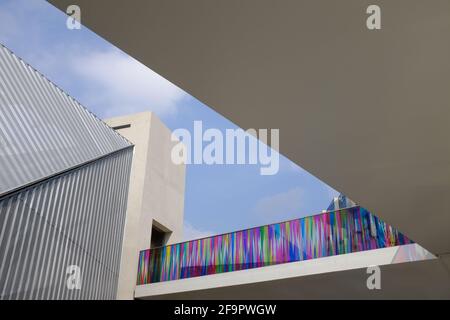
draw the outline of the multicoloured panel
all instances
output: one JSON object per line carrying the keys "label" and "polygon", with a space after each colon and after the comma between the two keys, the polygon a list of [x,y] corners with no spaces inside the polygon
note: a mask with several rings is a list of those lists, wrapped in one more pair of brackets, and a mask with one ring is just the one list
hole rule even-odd
{"label": "multicoloured panel", "polygon": [[293,220],[205,238],[142,251],[140,252],[137,285],[201,276],[260,267],[361,251],[413,243],[408,238],[363,208],[359,207],[354,207]]}

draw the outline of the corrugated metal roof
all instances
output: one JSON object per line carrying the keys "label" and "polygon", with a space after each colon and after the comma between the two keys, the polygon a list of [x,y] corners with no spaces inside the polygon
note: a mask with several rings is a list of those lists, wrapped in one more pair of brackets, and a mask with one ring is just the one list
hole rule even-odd
{"label": "corrugated metal roof", "polygon": [[0,46],[0,196],[8,192],[81,164],[131,145],[128,141],[113,130],[87,110],[76,101],[1,44]]}

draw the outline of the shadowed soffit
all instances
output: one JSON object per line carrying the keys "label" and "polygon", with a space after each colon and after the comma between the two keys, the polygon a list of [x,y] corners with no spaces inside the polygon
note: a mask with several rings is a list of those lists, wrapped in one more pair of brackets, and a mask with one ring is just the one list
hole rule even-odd
{"label": "shadowed soffit", "polygon": [[[434,253],[450,252],[450,215],[448,203],[450,196],[450,61],[450,1],[438,0],[431,3],[417,0],[381,1],[282,1],[275,4],[270,0],[182,1],[51,0],[53,4],[64,11],[70,3],[81,6],[82,23],[92,30],[243,128],[280,128],[280,151],[293,161],[371,211]],[[382,30],[371,31],[366,28],[366,9],[369,4],[378,4],[382,11]]]}

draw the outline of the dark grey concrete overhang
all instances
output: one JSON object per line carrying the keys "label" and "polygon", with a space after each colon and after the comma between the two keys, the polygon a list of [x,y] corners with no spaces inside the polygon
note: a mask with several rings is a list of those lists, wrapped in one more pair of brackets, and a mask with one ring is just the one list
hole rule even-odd
{"label": "dark grey concrete overhang", "polygon": [[[341,1],[325,0],[280,1],[260,0],[197,1],[147,0],[124,1],[114,0],[49,0],[64,12],[69,4],[78,4],[82,11],[82,23],[112,43],[243,128],[279,128],[281,153],[394,226],[435,254],[450,252],[450,42],[450,2],[446,0],[425,1],[419,0],[377,1],[355,0]],[[366,9],[370,3],[381,6],[382,28],[375,31],[366,29]]]}

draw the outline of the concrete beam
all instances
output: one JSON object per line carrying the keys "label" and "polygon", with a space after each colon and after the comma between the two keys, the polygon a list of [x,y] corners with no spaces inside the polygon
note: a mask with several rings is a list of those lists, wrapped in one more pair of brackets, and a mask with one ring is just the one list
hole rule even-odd
{"label": "concrete beam", "polygon": [[[392,247],[304,261],[246,270],[138,286],[135,292],[136,299],[432,299],[450,299],[450,273],[448,267],[444,265],[442,259],[433,259],[411,262],[393,263],[398,247]],[[368,277],[367,266],[380,265],[381,273],[381,290],[369,290],[366,285]]]}

